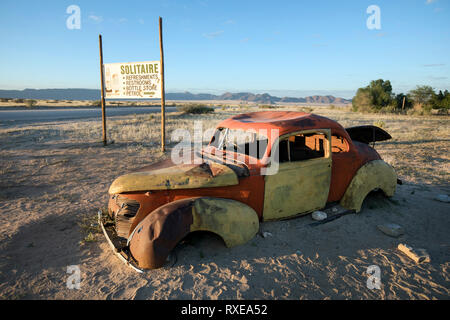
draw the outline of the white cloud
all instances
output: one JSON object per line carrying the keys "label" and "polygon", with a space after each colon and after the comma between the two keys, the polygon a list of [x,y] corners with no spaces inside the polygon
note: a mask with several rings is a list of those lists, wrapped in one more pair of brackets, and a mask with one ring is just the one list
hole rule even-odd
{"label": "white cloud", "polygon": [[93,15],[89,15],[89,17],[87,17],[97,23],[101,23],[103,20],[104,19],[100,16]]}
{"label": "white cloud", "polygon": [[222,30],[220,31],[209,33],[203,34],[204,37],[212,39],[213,38],[215,38],[223,34],[225,32]]}
{"label": "white cloud", "polygon": [[433,3],[437,1],[438,0],[426,0],[426,3],[427,5]]}
{"label": "white cloud", "polygon": [[140,19],[138,20],[139,24],[143,24],[142,25],[145,23],[144,19]]}
{"label": "white cloud", "polygon": [[126,18],[120,18],[119,21],[119,23],[124,23],[128,21]]}

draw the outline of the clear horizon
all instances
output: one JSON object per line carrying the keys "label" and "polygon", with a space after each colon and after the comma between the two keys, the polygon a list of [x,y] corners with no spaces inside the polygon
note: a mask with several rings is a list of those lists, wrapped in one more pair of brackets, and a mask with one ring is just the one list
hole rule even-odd
{"label": "clear horizon", "polygon": [[[288,97],[301,98],[311,96],[325,96],[329,95],[333,96],[337,98],[352,99],[357,90],[344,92],[343,91],[339,92],[330,90],[266,90],[235,90],[237,91],[226,90],[224,91],[212,89],[199,89],[192,88],[188,89],[178,89],[166,90],[166,93],[183,93],[188,92],[194,94],[209,94],[220,95],[228,92],[233,93],[245,93],[262,94],[267,93],[272,96],[281,97]],[[8,89],[0,88],[0,90],[16,91],[31,90],[45,90],[60,89],[75,90],[79,89],[96,90],[100,90],[100,88],[32,88]]]}
{"label": "clear horizon", "polygon": [[[449,16],[450,0],[344,1],[281,1],[275,5],[268,1],[230,1],[223,3],[204,0],[188,2],[178,1],[137,1],[107,5],[103,2],[75,1],[58,1],[24,2],[7,0],[0,3],[1,38],[7,44],[0,53],[0,88],[7,90],[62,88],[76,88],[99,89],[98,33],[103,36],[104,63],[134,61],[159,60],[158,16],[163,17],[166,92],[214,93],[237,92],[268,93],[275,96],[303,97],[313,95],[331,95],[344,98],[352,98],[358,88],[367,86],[371,80],[382,78],[391,81],[394,93],[406,92],[420,85],[429,85],[438,90],[450,89],[450,21]],[[66,11],[72,4],[80,8],[80,28],[69,29],[67,23],[72,14]],[[374,13],[368,9],[372,4],[379,8],[379,25],[370,30],[368,23]]]}

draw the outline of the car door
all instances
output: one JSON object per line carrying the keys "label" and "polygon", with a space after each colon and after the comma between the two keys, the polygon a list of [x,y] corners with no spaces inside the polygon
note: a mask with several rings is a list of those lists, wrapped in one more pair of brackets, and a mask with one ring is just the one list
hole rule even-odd
{"label": "car door", "polygon": [[282,136],[275,142],[272,148],[271,161],[276,161],[275,157],[278,152],[279,165],[277,174],[265,176],[265,188],[263,216],[264,220],[272,220],[281,219],[323,208],[326,204],[330,187],[331,175],[331,133],[329,129],[315,129],[302,131]]}

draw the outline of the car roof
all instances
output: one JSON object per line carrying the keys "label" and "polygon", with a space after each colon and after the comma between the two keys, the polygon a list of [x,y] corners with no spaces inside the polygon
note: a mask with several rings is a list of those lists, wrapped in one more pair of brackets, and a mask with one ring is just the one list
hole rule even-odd
{"label": "car roof", "polygon": [[288,133],[302,130],[317,129],[331,129],[332,133],[338,133],[347,137],[348,136],[344,128],[340,124],[333,120],[325,117],[310,113],[290,111],[264,111],[260,112],[255,112],[236,115],[221,122],[217,127],[221,127],[233,129],[245,129],[243,130],[254,129],[256,130],[261,129],[278,129],[280,136]]}

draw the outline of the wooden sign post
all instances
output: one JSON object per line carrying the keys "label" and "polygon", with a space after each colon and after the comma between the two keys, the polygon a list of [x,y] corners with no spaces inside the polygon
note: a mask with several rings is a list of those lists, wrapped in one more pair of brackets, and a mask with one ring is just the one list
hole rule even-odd
{"label": "wooden sign post", "polygon": [[103,66],[103,60],[102,41],[102,37],[103,36],[99,35],[99,44],[100,64],[100,69],[101,89],[101,97],[102,117],[102,135],[103,145],[105,146],[107,145],[106,128],[106,124],[105,103],[104,83]]}
{"label": "wooden sign post", "polygon": [[160,51],[160,61],[161,83],[161,151],[165,153],[165,96],[164,75],[164,58],[163,45],[162,24],[162,19],[163,18],[159,17],[159,29]]}
{"label": "wooden sign post", "polygon": [[159,16],[160,61],[150,61],[103,64],[102,38],[99,34],[100,66],[101,92],[102,121],[103,135],[103,144],[107,146],[105,103],[105,99],[148,99],[161,98],[161,151],[165,152],[165,98],[164,75],[164,58],[162,28],[162,18]]}

